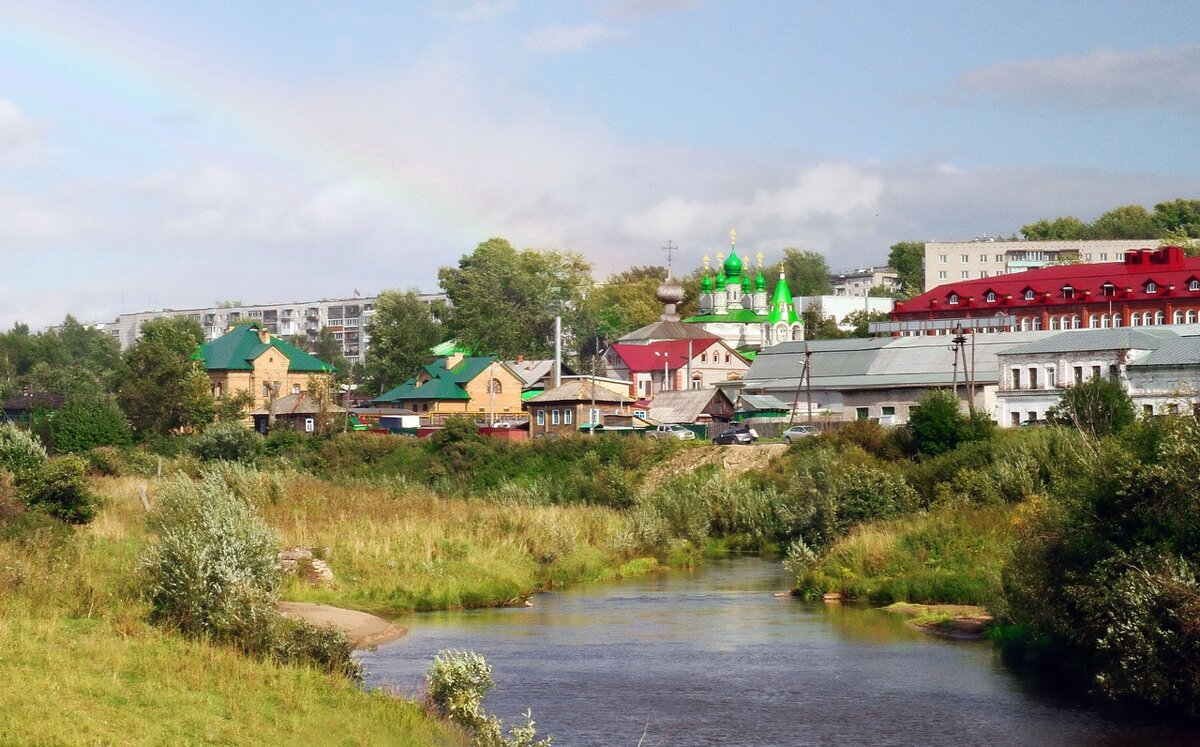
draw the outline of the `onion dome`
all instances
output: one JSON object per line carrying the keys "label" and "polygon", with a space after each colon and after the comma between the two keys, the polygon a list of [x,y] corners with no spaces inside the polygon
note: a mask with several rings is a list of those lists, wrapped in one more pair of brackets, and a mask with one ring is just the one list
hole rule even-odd
{"label": "onion dome", "polygon": [[752,286],[751,280],[748,274],[742,276],[741,285],[742,289],[745,294],[750,294]]}
{"label": "onion dome", "polygon": [[706,274],[701,281],[701,288],[703,292],[707,293],[711,293],[713,289],[713,283],[711,278]]}
{"label": "onion dome", "polygon": [[723,271],[717,277],[715,286],[717,290],[724,290],[727,284],[726,277]]}
{"label": "onion dome", "polygon": [[731,251],[730,255],[725,261],[723,266],[724,272],[730,279],[738,278],[742,272],[743,266],[742,260],[737,256],[736,251]]}
{"label": "onion dome", "polygon": [[755,291],[766,291],[766,280],[760,269],[754,281]]}
{"label": "onion dome", "polygon": [[685,297],[685,290],[671,277],[669,276],[656,290],[656,297],[658,301],[664,304],[677,304],[683,301]]}

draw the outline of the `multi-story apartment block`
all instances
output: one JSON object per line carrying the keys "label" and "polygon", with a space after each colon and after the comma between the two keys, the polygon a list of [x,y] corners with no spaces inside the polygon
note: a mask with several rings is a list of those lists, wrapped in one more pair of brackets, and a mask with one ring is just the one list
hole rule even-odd
{"label": "multi-story apartment block", "polygon": [[[137,342],[142,324],[152,319],[164,317],[187,317],[200,323],[207,341],[215,340],[238,322],[259,322],[266,331],[284,338],[299,336],[306,338],[309,343],[315,342],[322,328],[328,327],[336,339],[342,343],[343,355],[352,363],[363,363],[369,340],[365,327],[374,312],[375,297],[357,297],[348,299],[328,299],[317,301],[247,305],[226,305],[181,310],[171,309],[120,314],[115,321],[98,326],[117,338],[123,350]],[[445,299],[444,294],[422,294],[421,298],[428,303]]]}
{"label": "multi-story apartment block", "polygon": [[924,258],[924,278],[926,291],[947,283],[991,277],[1067,262],[1097,263],[1122,261],[1125,252],[1155,245],[1157,240],[1002,241],[990,239],[976,239],[962,242],[926,242]]}
{"label": "multi-story apartment block", "polygon": [[867,296],[872,288],[882,288],[889,292],[896,290],[898,285],[898,274],[892,268],[885,266],[869,266],[834,274],[830,277],[835,296]]}

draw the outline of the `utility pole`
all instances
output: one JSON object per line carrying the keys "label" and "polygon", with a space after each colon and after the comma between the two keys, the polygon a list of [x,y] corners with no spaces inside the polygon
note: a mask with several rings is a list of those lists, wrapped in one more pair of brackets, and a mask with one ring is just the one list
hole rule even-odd
{"label": "utility pole", "polygon": [[805,377],[807,389],[807,420],[809,425],[813,424],[812,400],[811,379],[811,352],[808,345],[808,341],[806,339],[804,352],[805,356]]}

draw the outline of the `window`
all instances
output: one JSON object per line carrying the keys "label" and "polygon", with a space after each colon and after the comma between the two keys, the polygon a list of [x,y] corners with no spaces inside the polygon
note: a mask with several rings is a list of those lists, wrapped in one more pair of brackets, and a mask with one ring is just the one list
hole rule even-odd
{"label": "window", "polygon": [[1011,425],[1014,427],[1018,427],[1020,424],[1020,413],[1015,411],[1010,414],[1011,420]]}
{"label": "window", "polygon": [[270,399],[271,395],[271,386],[269,382],[264,382],[262,386],[262,396],[267,399]]}
{"label": "window", "polygon": [[895,406],[882,406],[881,411],[881,416],[895,416]]}
{"label": "window", "polygon": [[1113,314],[1112,325],[1114,327],[1121,327],[1123,323],[1121,313]]}
{"label": "window", "polygon": [[1196,323],[1197,318],[1194,310],[1189,309],[1186,313],[1185,319],[1187,324],[1191,324]]}
{"label": "window", "polygon": [[1031,367],[1028,369],[1029,377],[1029,389],[1038,389],[1038,369],[1035,367]]}
{"label": "window", "polygon": [[1154,325],[1161,325],[1165,324],[1165,311],[1156,311],[1154,319]]}
{"label": "window", "polygon": [[1028,317],[1024,317],[1020,319],[1020,331],[1030,331],[1031,327],[1031,322]]}
{"label": "window", "polygon": [[979,255],[979,261],[982,263],[987,263],[988,259],[988,255],[984,254],[980,254],[982,255]]}
{"label": "window", "polygon": [[998,264],[1003,264],[1005,259],[1004,254],[996,254],[994,260]]}
{"label": "window", "polygon": [[545,426],[545,410],[539,408],[536,412],[536,424],[539,426]]}
{"label": "window", "polygon": [[727,352],[724,357],[724,362],[727,364],[731,362],[731,357],[729,353]]}
{"label": "window", "polygon": [[946,254],[943,254],[939,255],[939,263],[942,264],[946,264],[947,262],[947,256]]}
{"label": "window", "polygon": [[1132,313],[1130,317],[1130,326],[1135,327],[1140,326],[1140,315],[1136,313]]}
{"label": "window", "polygon": [[961,262],[965,263],[969,263],[971,257],[967,254],[961,254],[960,257]]}
{"label": "window", "polygon": [[1145,288],[1145,292],[1148,294],[1155,294],[1157,291],[1157,286],[1155,282],[1151,281],[1146,283]]}
{"label": "window", "polygon": [[969,279],[970,275],[969,271],[963,270],[965,271],[961,271],[960,276],[961,274],[961,279]]}
{"label": "window", "polygon": [[1115,296],[1116,289],[1114,284],[1110,283],[1104,283],[1102,286],[1102,295],[1106,297],[1110,297]]}
{"label": "window", "polygon": [[1024,293],[1024,300],[1029,301],[1034,300],[1035,294],[1032,289],[1026,289]]}
{"label": "window", "polygon": [[1109,364],[1109,378],[1113,380],[1118,380],[1118,366],[1115,364]]}
{"label": "window", "polygon": [[1062,297],[1065,299],[1073,299],[1075,292],[1073,287],[1067,285],[1062,287]]}
{"label": "window", "polygon": [[1105,262],[1103,261],[1108,261],[1108,254],[1106,253],[1100,253],[1099,258],[1100,256],[1100,261]]}
{"label": "window", "polygon": [[1073,369],[1074,377],[1074,381],[1073,383],[1077,385],[1083,383],[1083,370],[1082,366],[1075,366]]}
{"label": "window", "polygon": [[707,363],[708,358],[707,356],[707,352],[702,352],[701,357],[701,362],[703,363]]}
{"label": "window", "polygon": [[1200,280],[1196,279],[1192,279],[1189,281],[1188,290],[1191,291],[1200,291]]}
{"label": "window", "polygon": [[1050,319],[1050,330],[1054,331],[1059,330],[1059,318],[1053,315]]}
{"label": "window", "polygon": [[1052,367],[1046,369],[1045,375],[1047,388],[1055,388],[1056,384],[1056,369]]}
{"label": "window", "polygon": [[291,394],[296,395],[300,394],[301,389],[299,383],[293,383],[291,387]]}
{"label": "window", "polygon": [[1092,262],[1093,256],[1091,253],[1086,253],[1085,252],[1084,257],[1085,262]]}
{"label": "window", "polygon": [[560,411],[556,409],[551,410],[551,425],[560,425]]}
{"label": "window", "polygon": [[573,418],[573,409],[564,409],[563,412],[563,424],[568,425],[572,424]]}
{"label": "window", "polygon": [[488,382],[487,392],[490,394],[502,394],[502,383],[497,378],[493,378]]}
{"label": "window", "polygon": [[996,301],[996,292],[990,291],[986,294],[985,298],[987,302],[991,303]]}
{"label": "window", "polygon": [[1100,328],[1108,328],[1110,325],[1110,319],[1109,315],[1105,314],[1100,316]]}
{"label": "window", "polygon": [[1101,375],[1101,365],[1092,365],[1092,378],[1099,378]]}
{"label": "window", "polygon": [[1144,312],[1142,315],[1142,326],[1150,326],[1152,322],[1151,321],[1151,316],[1150,312]]}
{"label": "window", "polygon": [[1027,411],[1027,418],[1029,422],[1037,422],[1038,419],[1036,411]]}
{"label": "window", "polygon": [[1098,328],[1099,324],[1099,319],[1098,315],[1092,314],[1089,318],[1088,328],[1093,329]]}
{"label": "window", "polygon": [[980,278],[985,278],[989,277],[989,272],[986,270],[984,270],[980,272]]}
{"label": "window", "polygon": [[867,420],[869,417],[869,407],[856,407],[856,419],[861,420]]}
{"label": "window", "polygon": [[955,293],[951,293],[948,298],[948,303],[953,305],[959,303],[959,296]]}
{"label": "window", "polygon": [[1012,374],[1012,389],[1017,390],[1021,389],[1021,370],[1018,368],[1013,368],[1011,372]]}
{"label": "window", "polygon": [[947,279],[947,272],[945,271],[939,271],[938,276],[939,279],[943,280]]}
{"label": "window", "polygon": [[1153,412],[1153,404],[1144,404],[1143,407],[1143,415],[1146,417],[1152,417],[1154,413]]}
{"label": "window", "polygon": [[1183,312],[1179,310],[1175,310],[1173,314],[1173,324],[1182,324],[1184,317]]}

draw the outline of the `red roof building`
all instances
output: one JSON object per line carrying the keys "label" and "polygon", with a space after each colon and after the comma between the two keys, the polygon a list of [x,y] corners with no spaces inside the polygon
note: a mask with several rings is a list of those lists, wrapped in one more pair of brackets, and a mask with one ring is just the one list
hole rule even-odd
{"label": "red roof building", "polygon": [[649,398],[661,391],[705,388],[717,382],[740,377],[749,367],[749,361],[722,340],[714,337],[706,339],[690,339],[668,340],[645,343],[614,343],[605,354],[607,376],[632,381],[630,397]]}
{"label": "red roof building", "polygon": [[996,326],[1001,330],[1048,330],[1147,326],[1194,323],[1200,320],[1200,257],[1185,257],[1182,248],[1171,246],[1126,252],[1123,262],[1057,265],[987,278],[946,283],[895,307],[893,320],[903,322],[930,320],[1013,316],[1015,325]]}

